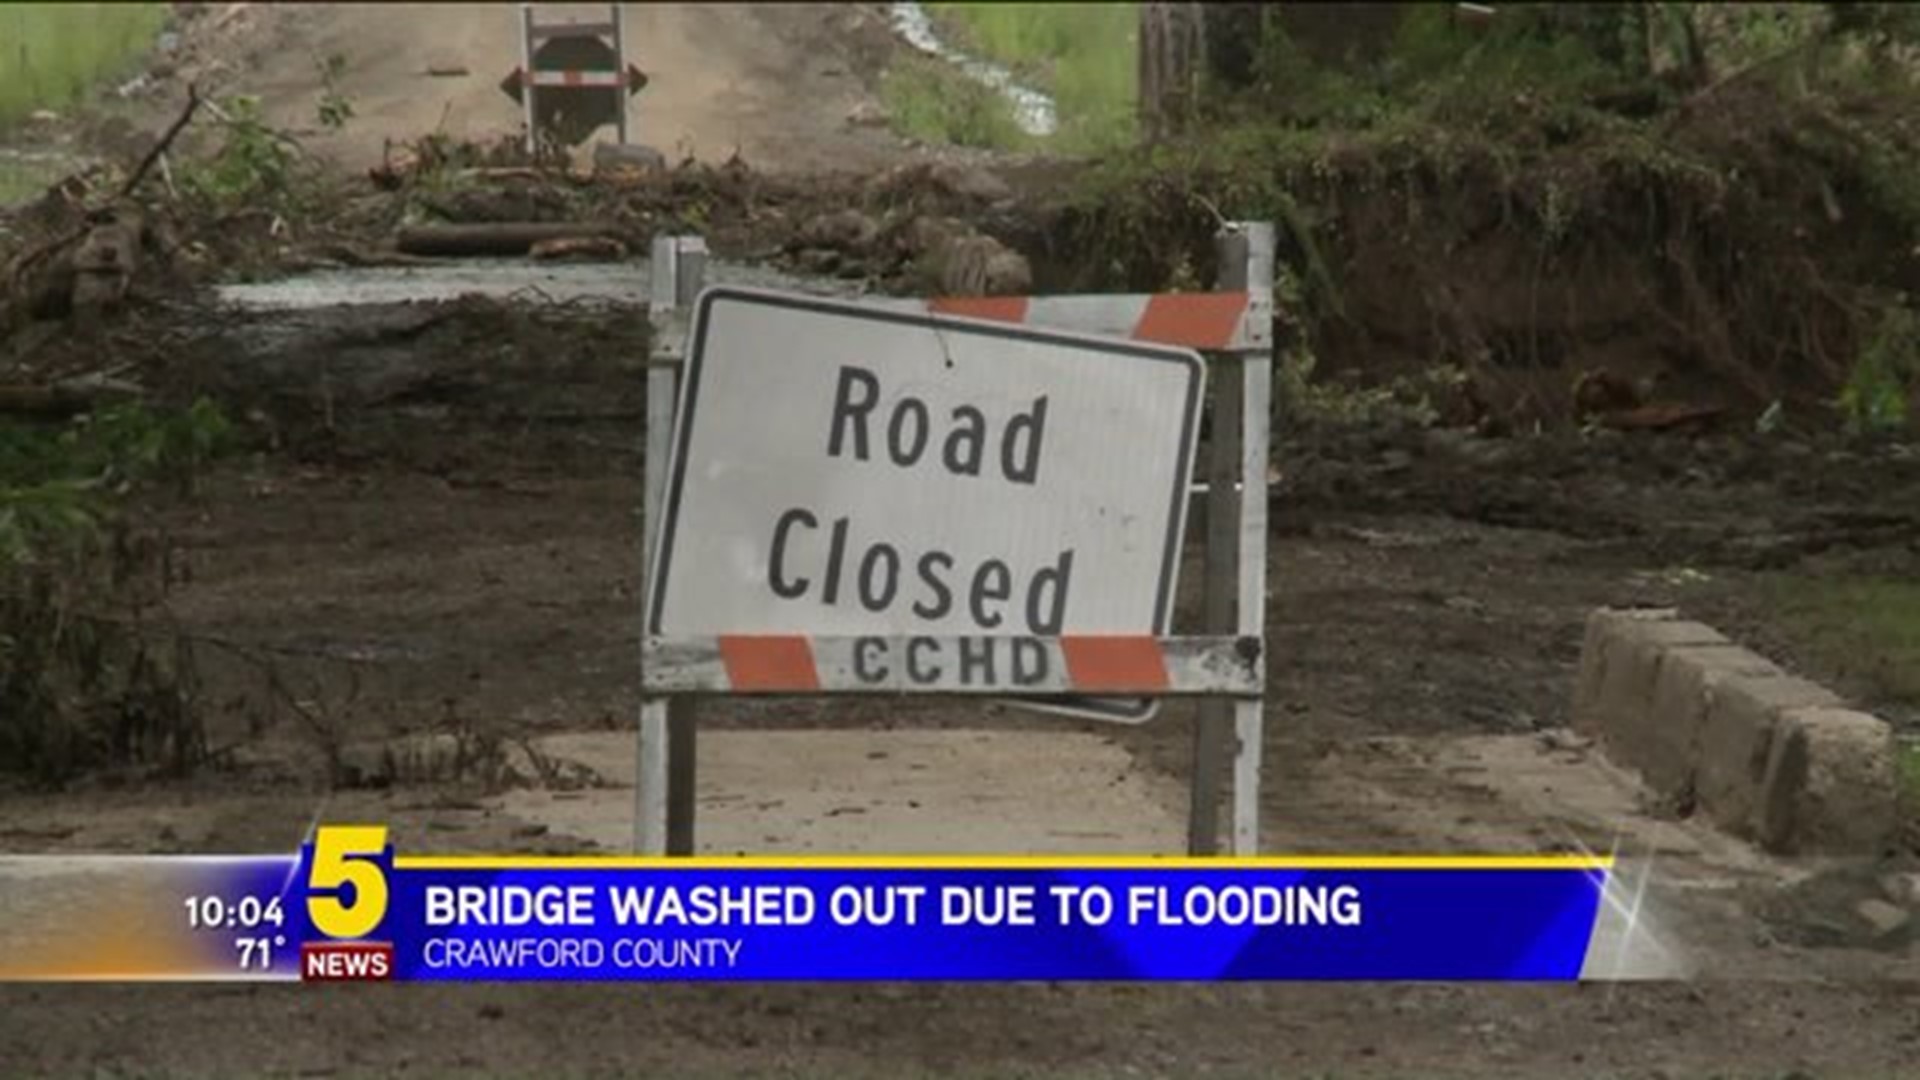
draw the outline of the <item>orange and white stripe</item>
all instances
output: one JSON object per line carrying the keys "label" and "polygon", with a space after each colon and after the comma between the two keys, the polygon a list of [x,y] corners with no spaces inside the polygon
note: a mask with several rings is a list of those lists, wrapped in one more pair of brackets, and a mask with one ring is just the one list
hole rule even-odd
{"label": "orange and white stripe", "polygon": [[989,297],[944,297],[925,299],[863,298],[862,303],[893,310],[993,321],[1211,351],[1256,351],[1271,346],[1271,301],[1246,291],[1227,292]]}
{"label": "orange and white stripe", "polygon": [[1216,695],[1249,696],[1260,694],[1265,673],[1258,639],[1229,637],[1156,637],[1148,635],[1068,635],[1057,637],[971,636],[921,636],[722,635],[695,637],[651,637],[643,645],[643,685],[648,693],[780,694],[909,693],[1004,696],[1109,695],[1168,696]]}

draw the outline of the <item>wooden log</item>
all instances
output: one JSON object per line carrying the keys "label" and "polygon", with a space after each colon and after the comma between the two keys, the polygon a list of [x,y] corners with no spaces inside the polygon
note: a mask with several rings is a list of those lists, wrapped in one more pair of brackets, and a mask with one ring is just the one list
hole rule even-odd
{"label": "wooden log", "polygon": [[140,387],[116,381],[96,379],[92,380],[74,380],[47,386],[0,384],[0,414],[24,416],[51,419],[63,419],[94,411],[102,406],[139,397],[141,393]]}
{"label": "wooden log", "polygon": [[21,415],[54,418],[64,418],[87,412],[92,408],[92,402],[86,395],[55,387],[0,385],[0,414]]}
{"label": "wooden log", "polygon": [[537,245],[549,241],[599,238],[619,239],[619,231],[612,226],[581,223],[476,223],[402,228],[396,236],[396,247],[402,254],[432,256],[525,256]]}

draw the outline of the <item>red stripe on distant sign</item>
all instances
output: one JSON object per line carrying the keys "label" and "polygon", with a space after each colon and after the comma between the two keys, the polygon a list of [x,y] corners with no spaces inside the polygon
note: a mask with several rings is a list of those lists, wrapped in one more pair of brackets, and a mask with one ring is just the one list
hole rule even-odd
{"label": "red stripe on distant sign", "polygon": [[1093,692],[1104,691],[1142,692],[1169,688],[1170,681],[1159,645],[1151,636],[1069,636],[1059,639],[1070,677],[1076,689]]}
{"label": "red stripe on distant sign", "polygon": [[1221,349],[1230,346],[1238,335],[1238,329],[1250,295],[1244,292],[1189,294],[1155,294],[1149,297],[1144,311],[1134,330],[1133,337],[1138,340],[1203,349]]}
{"label": "red stripe on distant sign", "polygon": [[583,70],[556,71],[552,70],[539,70],[529,73],[523,68],[520,72],[521,83],[538,86],[575,88],[588,86],[605,87],[618,87],[628,84],[627,73]]}
{"label": "red stripe on distant sign", "polygon": [[806,637],[795,635],[721,635],[717,640],[731,687],[737,691],[810,691],[819,689],[819,679],[810,643]]}
{"label": "red stripe on distant sign", "polygon": [[1028,297],[942,297],[928,300],[928,309],[931,313],[1015,323],[1025,322],[1028,310]]}

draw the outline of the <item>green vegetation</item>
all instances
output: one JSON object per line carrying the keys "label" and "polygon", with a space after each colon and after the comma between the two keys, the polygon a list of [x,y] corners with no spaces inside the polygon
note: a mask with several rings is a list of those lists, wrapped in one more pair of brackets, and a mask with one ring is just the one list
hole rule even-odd
{"label": "green vegetation", "polygon": [[157,484],[191,486],[200,469],[225,446],[229,427],[215,406],[204,401],[181,413],[160,413],[135,404],[103,409],[59,430],[16,424],[0,424],[0,769],[54,784],[100,765],[149,765],[181,771],[199,761],[205,749],[190,698],[190,665],[180,656],[177,639],[161,648],[151,630],[151,576],[165,580],[165,551],[138,528],[126,509],[138,492]]}
{"label": "green vegetation", "polygon": [[1877,578],[1843,579],[1792,577],[1775,580],[1773,597],[1786,625],[1829,667],[1866,682],[1889,699],[1909,707],[1920,708],[1920,581]]}
{"label": "green vegetation", "polygon": [[[1463,372],[1476,388],[1518,399],[1516,423],[1577,424],[1570,390],[1521,388],[1517,369],[1549,372],[1598,343],[1575,339],[1594,304],[1625,312],[1607,352],[1655,356],[1676,381],[1757,415],[1777,401],[1792,423],[1842,423],[1859,433],[1913,428],[1920,334],[1910,307],[1887,288],[1910,280],[1910,251],[1920,239],[1920,128],[1920,5],[1501,4],[1488,22],[1462,21],[1452,5],[1408,5],[1397,21],[1314,19],[1305,4],[1208,8],[1208,40],[1249,43],[1245,57],[1210,60],[1199,110],[1183,133],[1109,157],[1081,182],[1065,239],[1084,255],[1078,287],[1150,290],[1173,287],[1176,267],[1209,268],[1213,233],[1221,220],[1275,220],[1281,228],[1277,301],[1291,323],[1288,401],[1314,404],[1305,373],[1364,376],[1383,385],[1424,368]],[[1532,315],[1515,316],[1512,290],[1525,290]]]}
{"label": "green vegetation", "polygon": [[[0,132],[24,120],[37,109],[66,109],[99,84],[129,74],[165,21],[167,5],[158,3],[0,3]],[[0,157],[0,207],[31,198],[72,170],[62,161]]]}
{"label": "green vegetation", "polygon": [[194,163],[183,175],[183,187],[189,194],[215,202],[240,205],[270,201],[288,192],[295,151],[289,140],[262,120],[258,99],[241,95],[226,100],[222,107],[227,116],[222,147],[210,158]]}
{"label": "green vegetation", "polygon": [[1920,318],[1902,300],[1885,307],[1878,327],[1855,362],[1838,400],[1847,427],[1855,433],[1896,431],[1908,424],[1908,396],[1920,390]]}
{"label": "green vegetation", "polygon": [[922,141],[985,148],[1012,148],[1022,145],[1027,137],[1018,126],[1008,100],[991,88],[972,80],[953,66],[934,58],[910,55],[895,63],[884,75],[880,93],[896,130]]}
{"label": "green vegetation", "polygon": [[316,119],[325,130],[337,131],[343,129],[354,114],[352,102],[343,92],[340,85],[346,66],[346,56],[336,53],[316,60],[316,68],[322,82],[322,92],[316,107]]}
{"label": "green vegetation", "polygon": [[0,425],[0,570],[34,564],[58,549],[93,538],[115,501],[142,485],[162,479],[190,485],[198,469],[220,448],[229,428],[216,407],[204,400],[183,413],[169,417],[136,405],[118,406],[85,416],[58,435],[16,424]]}
{"label": "green vegetation", "polygon": [[956,48],[1006,66],[1022,82],[1053,97],[1059,128],[1047,145],[1057,152],[1092,152],[1119,146],[1131,139],[1135,112],[1137,5],[1128,3],[933,3],[925,5],[940,31]]}
{"label": "green vegetation", "polygon": [[0,128],[19,121],[36,109],[67,107],[101,82],[126,74],[163,25],[168,5],[157,3],[0,3]]}

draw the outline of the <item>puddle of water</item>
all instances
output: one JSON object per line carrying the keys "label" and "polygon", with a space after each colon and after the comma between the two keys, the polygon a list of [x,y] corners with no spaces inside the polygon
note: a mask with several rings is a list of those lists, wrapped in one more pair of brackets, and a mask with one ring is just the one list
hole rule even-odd
{"label": "puddle of water", "polygon": [[586,302],[615,306],[644,306],[648,293],[648,276],[643,264],[535,265],[522,262],[475,262],[439,267],[356,268],[319,271],[277,281],[217,287],[216,296],[223,303],[252,310],[299,310],[328,307],[441,302],[472,296],[540,303]]}
{"label": "puddle of water", "polygon": [[[646,261],[599,264],[540,264],[519,260],[474,260],[434,267],[352,268],[319,271],[277,281],[218,286],[214,292],[221,303],[252,312],[295,311],[340,307],[444,302],[475,296],[536,305],[571,303],[589,307],[645,309],[650,293],[650,268]],[[707,266],[707,282],[845,297],[858,296],[864,291],[860,283],[800,277],[763,267],[715,261]]]}
{"label": "puddle of water", "polygon": [[935,34],[930,17],[921,4],[914,2],[895,2],[889,9],[894,30],[913,47],[956,65],[971,78],[998,91],[1013,104],[1017,123],[1028,135],[1047,136],[1054,134],[1057,126],[1055,104],[1049,96],[1018,84],[1010,71],[994,63],[967,55],[946,45]]}

